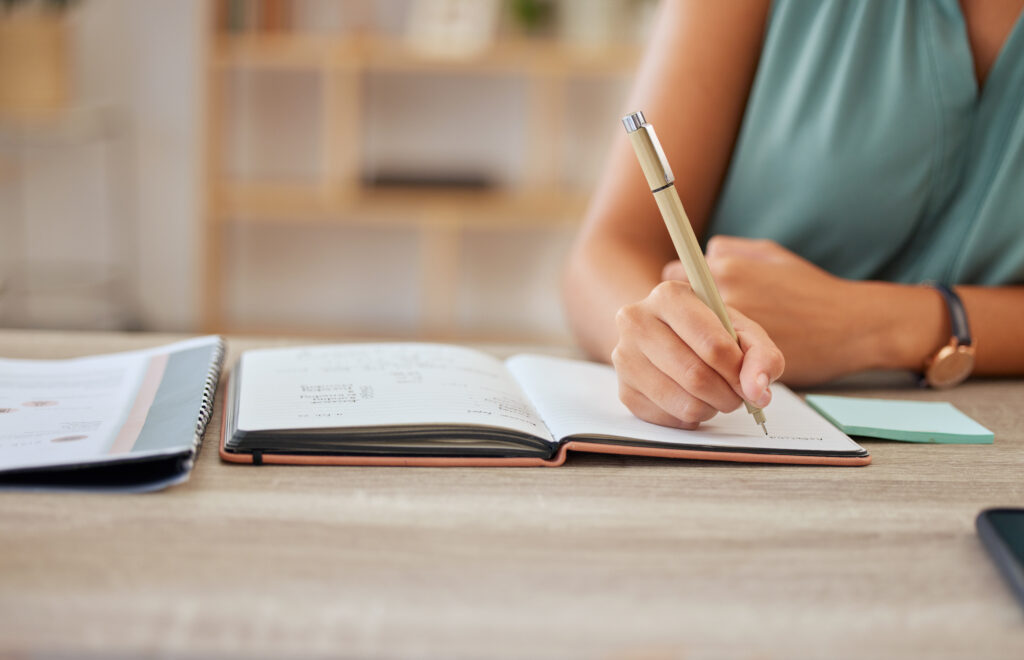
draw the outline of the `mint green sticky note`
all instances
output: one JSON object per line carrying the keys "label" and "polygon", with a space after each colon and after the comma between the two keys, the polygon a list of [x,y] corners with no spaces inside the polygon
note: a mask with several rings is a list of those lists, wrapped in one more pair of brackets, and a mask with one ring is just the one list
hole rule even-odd
{"label": "mint green sticky note", "polygon": [[933,443],[990,444],[994,442],[994,433],[982,426],[949,403],[918,401],[875,399],[824,395],[807,395],[806,402],[841,430],[849,435],[853,435],[912,442]]}

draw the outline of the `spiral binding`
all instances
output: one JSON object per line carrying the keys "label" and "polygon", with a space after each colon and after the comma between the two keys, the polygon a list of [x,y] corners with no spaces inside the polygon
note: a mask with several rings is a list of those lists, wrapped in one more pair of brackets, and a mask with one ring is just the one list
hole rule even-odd
{"label": "spiral binding", "polygon": [[197,422],[194,444],[194,450],[198,449],[201,442],[207,426],[214,411],[214,402],[225,353],[225,343],[223,338],[218,337],[214,350],[210,366],[204,384],[199,415]]}

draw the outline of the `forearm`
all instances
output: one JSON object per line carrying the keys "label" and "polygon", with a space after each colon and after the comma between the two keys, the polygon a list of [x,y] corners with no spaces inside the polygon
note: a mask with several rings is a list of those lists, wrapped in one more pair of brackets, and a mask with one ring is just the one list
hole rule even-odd
{"label": "forearm", "polygon": [[[921,373],[926,361],[949,343],[952,333],[948,308],[941,294],[931,286],[840,279],[774,242],[719,236],[708,242],[707,260],[726,303],[762,326],[787,359],[783,381],[796,386],[814,385],[854,372],[883,369],[904,369]],[[1008,287],[956,286],[956,290],[964,302],[976,351],[976,375],[1024,375],[1024,343],[1018,339],[1024,323],[1024,286]],[[667,273],[668,277],[682,277],[681,267],[674,265]]]}
{"label": "forearm", "polygon": [[[707,2],[703,0],[667,0],[662,4],[648,51],[639,69],[629,104],[621,112],[642,111],[661,127],[662,145],[675,171],[676,185],[697,236],[701,236],[727,168],[759,58],[769,4],[766,0],[734,2]],[[644,299],[661,280],[661,269],[675,256],[669,236],[623,129],[617,124],[608,126],[616,135],[607,163],[566,270],[563,295],[569,320],[581,346],[595,358],[608,361],[618,338],[614,319],[620,307]]]}
{"label": "forearm", "polygon": [[[951,332],[948,309],[940,294],[930,287],[873,282],[859,283],[863,288],[858,314],[863,315],[864,341],[856,343],[861,368],[898,368],[920,371],[925,362],[950,340]],[[976,351],[975,375],[1024,375],[1024,344],[1021,340],[1020,328],[1024,328],[1024,287],[995,287],[957,286],[956,290],[965,306]]]}
{"label": "forearm", "polygon": [[575,244],[563,276],[563,298],[569,324],[579,344],[592,358],[607,362],[618,340],[614,317],[621,307],[644,298],[661,280],[662,259],[653,258],[649,250],[620,241],[583,237]]}
{"label": "forearm", "polygon": [[1024,286],[1002,287],[977,287],[963,286],[956,289],[964,302],[976,347],[976,361],[975,374],[991,376],[1002,375],[1024,375]]}

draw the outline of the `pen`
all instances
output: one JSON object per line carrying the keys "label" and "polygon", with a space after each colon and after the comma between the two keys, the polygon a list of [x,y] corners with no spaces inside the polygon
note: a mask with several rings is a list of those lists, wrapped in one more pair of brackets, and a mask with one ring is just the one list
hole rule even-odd
{"label": "pen", "polygon": [[[625,116],[622,120],[641,167],[664,220],[693,290],[699,299],[711,309],[734,340],[738,339],[721,296],[715,284],[704,256],[674,185],[674,176],[652,126],[646,122],[643,113],[639,111]],[[765,416],[762,410],[748,401],[743,400],[748,412],[766,435]]]}

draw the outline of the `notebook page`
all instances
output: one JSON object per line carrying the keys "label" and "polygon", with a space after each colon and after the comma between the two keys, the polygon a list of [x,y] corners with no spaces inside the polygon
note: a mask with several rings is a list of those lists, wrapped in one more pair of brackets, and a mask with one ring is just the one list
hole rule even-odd
{"label": "notebook page", "polygon": [[679,430],[648,423],[637,418],[619,401],[617,380],[613,367],[595,363],[541,356],[519,355],[507,360],[508,370],[517,378],[556,438],[580,435],[621,437],[671,445],[702,445],[743,449],[810,452],[858,452],[862,448],[816,413],[796,395],[782,385],[773,385],[773,401],[765,410],[769,437],[765,436],[743,407],[731,413],[718,415],[694,431]]}
{"label": "notebook page", "polygon": [[[0,359],[0,470],[80,464],[105,461],[128,454],[159,453],[191,449],[195,415],[186,421],[187,433],[170,446],[141,448],[136,444],[148,410],[147,402],[139,399],[149,384],[151,395],[159,384],[169,357],[186,350],[212,346],[217,338],[203,337],[145,350],[61,360],[34,360]],[[201,380],[195,383],[197,399],[202,384]]]}
{"label": "notebook page", "polygon": [[554,441],[533,407],[500,360],[481,352],[456,346],[416,343],[334,345],[248,351],[242,356],[237,427],[244,431],[411,425],[480,425],[502,427]]}

